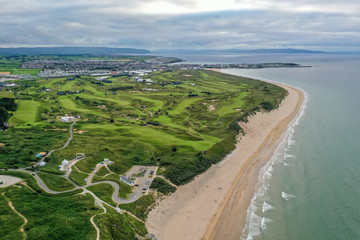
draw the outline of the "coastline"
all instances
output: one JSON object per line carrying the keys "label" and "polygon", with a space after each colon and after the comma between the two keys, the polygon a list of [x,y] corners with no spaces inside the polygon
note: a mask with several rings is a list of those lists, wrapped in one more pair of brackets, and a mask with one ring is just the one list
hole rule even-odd
{"label": "coastline", "polygon": [[224,160],[213,166],[204,173],[195,178],[195,180],[186,185],[178,187],[176,192],[163,200],[151,211],[146,222],[149,232],[155,235],[159,240],[168,239],[239,239],[245,223],[247,209],[254,195],[258,181],[259,172],[271,158],[282,138],[289,124],[298,114],[304,99],[304,95],[301,90],[282,84],[271,82],[286,89],[289,93],[278,109],[268,113],[261,112],[250,118],[248,123],[239,123],[247,135],[239,136],[240,140],[236,145],[236,149]]}

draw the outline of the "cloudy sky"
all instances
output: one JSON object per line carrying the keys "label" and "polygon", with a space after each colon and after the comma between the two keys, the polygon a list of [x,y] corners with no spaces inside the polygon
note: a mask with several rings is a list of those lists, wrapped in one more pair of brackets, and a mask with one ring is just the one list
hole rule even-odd
{"label": "cloudy sky", "polygon": [[0,47],[35,46],[98,46],[143,48],[152,50],[167,49],[225,49],[234,48],[245,49],[268,48],[295,48],[317,50],[360,50],[360,0],[354,0],[0,0]]}

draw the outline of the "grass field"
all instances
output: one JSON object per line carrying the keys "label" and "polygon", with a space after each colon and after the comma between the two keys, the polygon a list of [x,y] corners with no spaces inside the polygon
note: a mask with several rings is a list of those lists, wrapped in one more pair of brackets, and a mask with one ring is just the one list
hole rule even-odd
{"label": "grass field", "polygon": [[43,181],[49,189],[56,191],[63,191],[72,189],[75,187],[72,183],[67,180],[59,176],[51,174],[45,173],[39,173],[38,175]]}
{"label": "grass field", "polygon": [[100,183],[95,185],[87,187],[87,189],[94,193],[97,197],[113,206],[117,206],[117,205],[112,199],[112,195],[114,191],[114,189],[112,185],[105,183]]}
{"label": "grass field", "polygon": [[40,105],[41,104],[37,101],[31,100],[20,100],[18,103],[18,109],[10,120],[10,123],[17,124],[25,124],[23,123],[29,124],[33,124],[37,121],[38,109]]}
{"label": "grass field", "polygon": [[[61,123],[59,119],[66,114],[81,115],[74,126],[74,136],[67,148],[55,151],[47,160],[47,164],[39,175],[51,189],[59,191],[71,189],[74,185],[57,174],[64,174],[58,170],[58,165],[65,159],[74,159],[77,153],[85,153],[85,158],[77,162],[70,175],[70,179],[79,185],[85,185],[85,180],[97,164],[107,158],[111,160],[110,172],[104,168],[94,176],[93,182],[108,180],[118,183],[120,187],[119,197],[127,198],[133,189],[118,179],[134,165],[144,165],[159,166],[161,174],[174,184],[179,185],[185,184],[220,160],[234,149],[237,135],[242,131],[237,121],[245,121],[249,115],[259,111],[270,111],[278,106],[287,93],[284,89],[268,83],[211,71],[179,70],[180,71],[155,72],[148,76],[155,82],[151,86],[136,82],[128,77],[111,78],[112,83],[96,84],[94,78],[86,76],[68,82],[65,78],[18,81],[23,84],[15,87],[14,91],[27,94],[18,95],[18,109],[14,112],[10,122],[13,127],[6,131],[0,132],[0,168],[14,168],[32,165],[40,159],[35,158],[36,153],[62,147],[69,137],[69,124]],[[19,203],[21,199],[20,193],[24,193],[26,199],[22,199],[27,207],[20,210],[33,221],[27,232],[30,239],[37,234],[43,239],[57,238],[60,231],[57,227],[53,232],[49,231],[50,224],[60,224],[58,220],[49,216],[44,217],[31,212],[45,213],[45,207],[52,207],[53,213],[63,221],[74,221],[74,229],[64,228],[72,234],[77,234],[75,239],[92,239],[95,233],[89,221],[91,214],[103,212],[94,207],[92,197],[82,195],[71,196],[72,193],[51,197],[39,189],[31,176],[22,175],[41,196],[41,200],[46,202],[38,209],[33,206],[41,203],[23,188],[13,189],[7,193],[9,198]],[[135,235],[143,236],[147,233],[144,225],[126,214],[120,215],[109,208],[108,214],[98,215],[93,219],[103,228],[101,235],[103,239],[133,239]],[[150,207],[155,201],[154,195],[145,195],[135,202],[119,206],[144,220]],[[103,200],[115,206],[111,198],[114,189],[111,185],[102,183],[87,188]],[[164,194],[171,194],[175,189],[165,181],[157,180],[154,189]],[[60,203],[62,198],[65,206],[75,208],[68,212],[64,212]],[[75,94],[57,95],[58,91],[81,91]],[[11,213],[4,209],[3,214],[10,217]],[[14,231],[15,227],[6,225],[6,229]],[[115,228],[106,223],[111,223],[122,227]],[[2,91],[0,95],[6,96],[10,93]],[[151,92],[145,88],[158,89]],[[51,92],[46,92],[45,88],[51,88]],[[6,233],[0,231],[0,238]],[[36,224],[44,225],[39,228]],[[70,218],[70,214],[77,215]]]}

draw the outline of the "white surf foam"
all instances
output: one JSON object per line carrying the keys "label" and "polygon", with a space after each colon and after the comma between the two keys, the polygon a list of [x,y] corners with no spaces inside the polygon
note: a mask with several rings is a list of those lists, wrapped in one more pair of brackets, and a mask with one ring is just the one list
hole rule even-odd
{"label": "white surf foam", "polygon": [[[270,182],[272,177],[273,165],[277,163],[284,163],[278,166],[289,166],[285,161],[297,158],[294,155],[288,154],[288,152],[296,142],[293,136],[295,131],[295,127],[298,125],[300,120],[304,114],[308,100],[308,96],[306,92],[300,89],[304,94],[304,101],[297,116],[295,117],[293,121],[289,123],[288,127],[285,132],[283,139],[278,146],[273,156],[269,162],[261,169],[259,176],[259,182],[257,185],[257,189],[251,202],[248,208],[246,218],[246,222],[244,227],[242,233],[241,239],[251,240],[255,238],[258,239],[267,227],[267,223],[273,221],[267,218],[258,216],[259,214],[264,215],[265,212],[274,207],[267,203],[269,196],[270,195],[266,194],[270,190]],[[297,196],[282,192],[282,197],[287,200],[295,198]],[[263,80],[270,82],[277,82],[264,79]]]}
{"label": "white surf foam", "polygon": [[262,212],[264,213],[269,210],[274,209],[274,207],[269,204],[268,203],[264,201],[262,208]]}
{"label": "white surf foam", "polygon": [[287,200],[287,201],[292,199],[296,197],[295,195],[290,194],[283,192],[282,191],[281,195],[283,199]]}

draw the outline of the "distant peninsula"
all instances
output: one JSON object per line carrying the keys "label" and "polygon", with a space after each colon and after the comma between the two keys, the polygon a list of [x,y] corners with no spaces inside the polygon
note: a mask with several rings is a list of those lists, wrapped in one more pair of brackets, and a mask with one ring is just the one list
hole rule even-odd
{"label": "distant peninsula", "polygon": [[124,48],[119,48],[97,47],[20,47],[18,48],[0,48],[0,55],[46,55],[50,54],[61,55],[66,55],[73,54],[71,55],[93,54],[109,55],[130,54],[143,54],[152,53],[149,51],[144,49]]}

